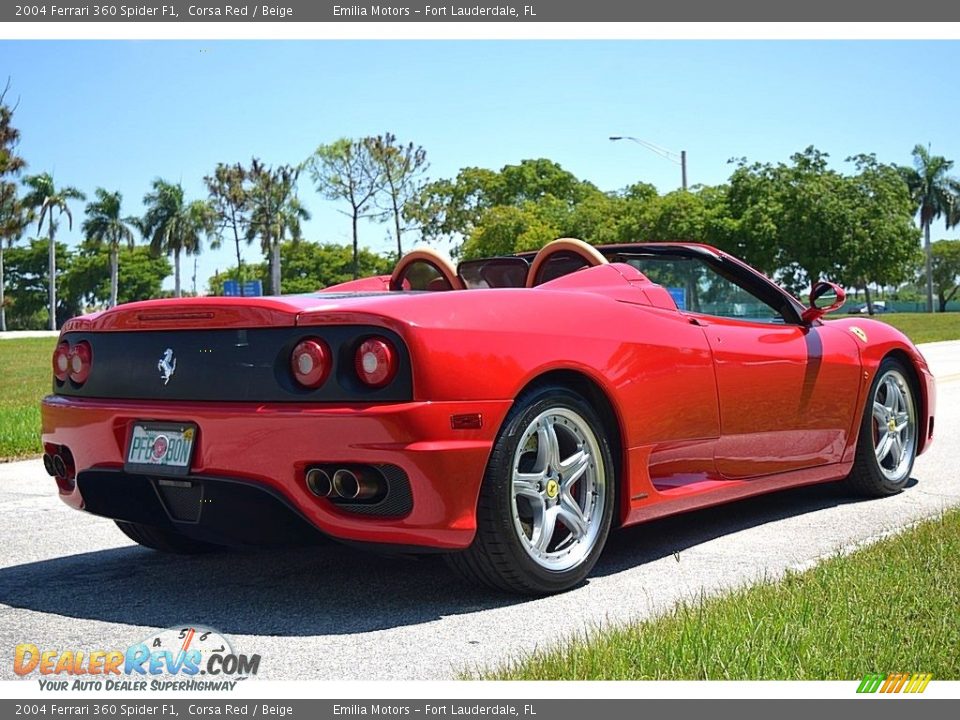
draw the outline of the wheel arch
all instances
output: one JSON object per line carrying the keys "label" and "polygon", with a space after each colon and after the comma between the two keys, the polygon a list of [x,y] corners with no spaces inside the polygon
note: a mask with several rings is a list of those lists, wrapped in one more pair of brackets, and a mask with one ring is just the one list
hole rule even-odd
{"label": "wheel arch", "polygon": [[546,371],[529,380],[517,393],[517,397],[543,386],[552,385],[562,386],[576,393],[585,399],[597,413],[604,427],[614,461],[615,493],[615,506],[614,527],[619,526],[629,508],[624,506],[624,499],[627,494],[623,492],[628,467],[622,420],[617,408],[610,395],[596,379],[581,371],[567,368],[559,368]]}

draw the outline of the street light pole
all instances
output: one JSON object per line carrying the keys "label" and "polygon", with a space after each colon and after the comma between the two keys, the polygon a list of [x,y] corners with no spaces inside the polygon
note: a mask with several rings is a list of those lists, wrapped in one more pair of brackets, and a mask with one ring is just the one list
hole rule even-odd
{"label": "street light pole", "polygon": [[666,159],[681,166],[682,180],[682,189],[686,192],[688,188],[687,175],[687,154],[684,149],[679,153],[666,149],[644,140],[631,136],[610,136],[609,140],[613,141],[624,140],[629,140],[646,148]]}

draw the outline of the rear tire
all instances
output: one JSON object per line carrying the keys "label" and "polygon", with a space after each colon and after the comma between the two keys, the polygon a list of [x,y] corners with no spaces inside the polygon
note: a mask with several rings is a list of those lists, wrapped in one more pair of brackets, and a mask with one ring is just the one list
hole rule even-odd
{"label": "rear tire", "polygon": [[607,539],[616,503],[615,466],[604,426],[595,410],[582,397],[562,386],[551,385],[532,390],[517,399],[495,442],[483,480],[477,510],[477,532],[472,545],[464,551],[446,556],[447,563],[465,579],[509,592],[530,595],[545,595],[565,591],[581,583],[593,568]]}
{"label": "rear tire", "polygon": [[909,480],[916,456],[919,436],[918,427],[919,410],[916,387],[910,372],[903,362],[894,358],[887,358],[881,363],[868,394],[858,438],[854,466],[845,481],[847,487],[856,494],[868,497],[886,497],[901,492]]}
{"label": "rear tire", "polygon": [[128,538],[145,547],[162,552],[178,554],[199,554],[217,550],[218,546],[193,539],[172,530],[146,525],[117,520],[115,524]]}

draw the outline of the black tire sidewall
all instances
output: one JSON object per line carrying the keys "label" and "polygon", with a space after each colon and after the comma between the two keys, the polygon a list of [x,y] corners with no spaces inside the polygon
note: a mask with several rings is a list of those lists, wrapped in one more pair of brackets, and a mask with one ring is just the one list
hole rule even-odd
{"label": "black tire sidewall", "polygon": [[[509,415],[495,443],[484,479],[483,492],[488,494],[495,517],[480,519],[487,530],[496,532],[511,562],[538,592],[557,592],[566,590],[582,582],[592,569],[601,553],[610,529],[618,497],[616,490],[614,459],[604,425],[592,406],[577,394],[566,388],[558,386],[546,386],[521,397]],[[540,566],[530,557],[517,536],[512,517],[512,487],[513,461],[520,439],[532,420],[545,411],[561,408],[574,411],[586,421],[597,440],[602,456],[606,489],[600,529],[593,548],[579,565],[564,571],[552,571]]]}

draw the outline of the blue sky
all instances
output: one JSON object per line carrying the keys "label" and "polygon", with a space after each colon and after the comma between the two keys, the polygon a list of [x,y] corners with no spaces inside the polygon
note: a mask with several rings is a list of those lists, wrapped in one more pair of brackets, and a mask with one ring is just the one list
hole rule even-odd
{"label": "blue sky", "polygon": [[[31,172],[52,171],[58,183],[76,185],[90,195],[98,185],[123,191],[126,213],[140,214],[142,197],[155,176],[182,182],[190,198],[204,196],[202,177],[219,162],[248,161],[253,154],[270,163],[298,163],[322,142],[390,131],[427,148],[432,178],[451,177],[464,165],[495,168],[527,158],[547,157],[608,191],[642,179],[666,192],[680,185],[680,167],[637,145],[607,140],[611,134],[634,135],[672,150],[687,150],[690,183],[720,183],[730,175],[730,157],[776,162],[811,144],[829,153],[837,166],[850,154],[873,151],[884,162],[908,163],[915,143],[930,143],[934,152],[960,161],[960,99],[949,88],[948,72],[960,65],[958,41],[334,41],[297,42],[181,41],[0,41],[0,74],[9,74],[19,105],[15,117]],[[309,240],[348,242],[350,223],[302,177],[299,196],[314,215],[304,232]],[[210,274],[231,264],[232,246],[200,255],[197,279],[201,292]],[[364,225],[360,243],[377,250],[389,249],[386,225]],[[81,237],[77,226],[57,236],[75,244]],[[256,245],[244,250],[246,260],[260,260]],[[933,238],[958,236],[939,225]],[[187,289],[193,267],[183,269]]]}

